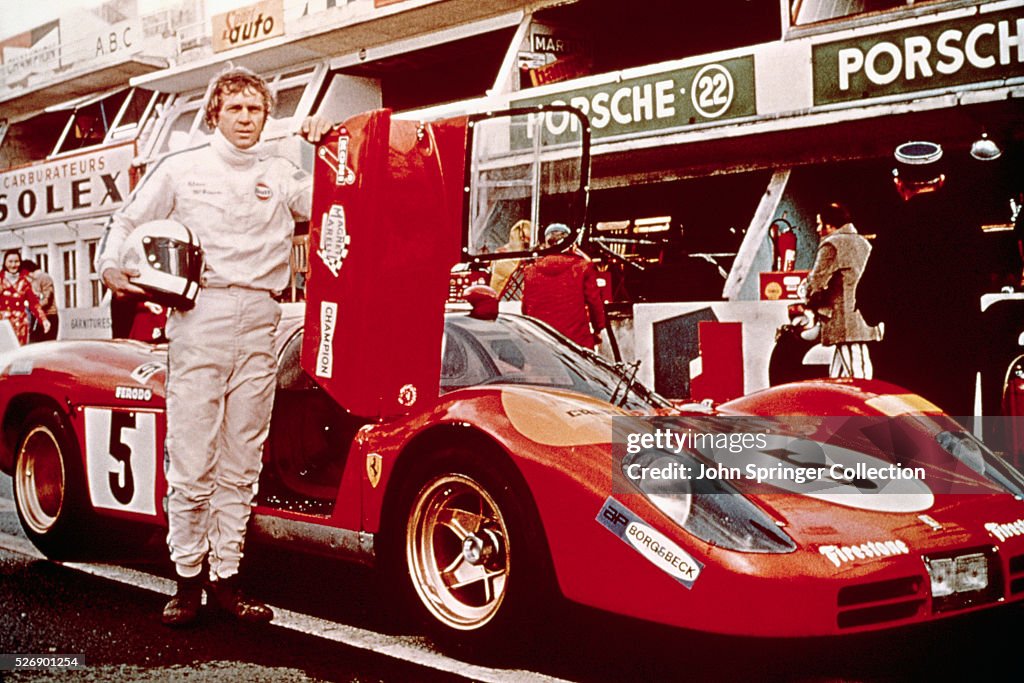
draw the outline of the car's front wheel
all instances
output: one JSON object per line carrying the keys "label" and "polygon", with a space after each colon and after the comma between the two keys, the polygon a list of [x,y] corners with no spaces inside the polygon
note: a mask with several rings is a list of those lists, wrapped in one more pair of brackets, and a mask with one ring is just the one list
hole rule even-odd
{"label": "car's front wheel", "polygon": [[510,645],[509,636],[518,641],[530,634],[529,623],[541,621],[542,607],[550,602],[550,566],[539,520],[523,487],[510,482],[515,479],[480,452],[474,456],[456,449],[435,460],[427,475],[415,478],[418,484],[407,499],[402,549],[406,579],[434,632],[446,640],[460,642],[488,639]]}

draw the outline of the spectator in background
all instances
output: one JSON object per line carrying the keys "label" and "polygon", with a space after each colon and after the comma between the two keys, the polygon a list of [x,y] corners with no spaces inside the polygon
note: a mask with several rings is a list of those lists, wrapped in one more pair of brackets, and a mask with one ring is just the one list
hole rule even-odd
{"label": "spectator in background", "polygon": [[30,329],[29,339],[30,343],[56,339],[59,331],[59,317],[55,297],[54,281],[52,277],[32,260],[28,259],[22,261],[22,270],[28,277],[33,289],[39,300],[40,306],[46,314],[50,324],[49,330],[44,332],[40,320],[36,318]]}
{"label": "spectator in background", "polygon": [[[496,250],[499,252],[517,252],[529,249],[531,238],[532,223],[524,219],[516,222],[510,229],[508,241]],[[490,287],[496,291],[500,298],[508,280],[519,264],[522,259],[511,258],[497,260],[492,263],[491,270]]]}
{"label": "spectator in background", "polygon": [[871,246],[865,238],[859,235],[851,220],[848,210],[842,204],[832,203],[823,208],[817,216],[817,230],[821,238],[813,267],[806,280],[806,299],[820,324],[822,345],[835,347],[830,372],[830,377],[848,377],[872,379],[873,371],[867,342],[878,341],[882,338],[881,326],[868,326],[857,307],[856,290],[871,253]]}
{"label": "spectator in background", "polygon": [[27,274],[22,271],[22,262],[20,251],[16,249],[9,249],[3,255],[3,275],[0,279],[0,319],[9,321],[21,345],[27,344],[29,339],[29,329],[28,310],[40,321],[44,334],[50,330],[50,322],[35,293]]}
{"label": "spectator in background", "polygon": [[[592,349],[600,342],[600,333],[606,326],[606,317],[597,282],[597,272],[590,260],[576,252],[571,243],[560,253],[548,254],[525,266],[522,312],[545,322],[579,345]],[[572,233],[566,225],[554,222],[544,232],[546,246],[551,247],[566,239]]]}

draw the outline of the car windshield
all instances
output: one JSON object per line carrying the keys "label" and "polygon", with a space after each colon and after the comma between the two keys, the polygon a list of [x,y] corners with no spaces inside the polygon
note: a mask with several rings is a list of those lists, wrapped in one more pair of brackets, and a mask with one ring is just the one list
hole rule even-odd
{"label": "car windshield", "polygon": [[442,362],[441,393],[466,387],[502,383],[548,387],[578,392],[632,410],[649,412],[655,409],[671,407],[670,403],[634,380],[636,367],[612,364],[596,354],[573,344],[542,323],[520,316],[503,314],[496,320],[479,320],[464,314],[451,314],[446,317]]}

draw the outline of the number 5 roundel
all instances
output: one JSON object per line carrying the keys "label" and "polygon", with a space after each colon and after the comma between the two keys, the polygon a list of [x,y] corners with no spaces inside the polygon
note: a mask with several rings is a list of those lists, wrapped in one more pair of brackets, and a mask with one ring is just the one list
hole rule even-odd
{"label": "number 5 roundel", "polygon": [[151,515],[156,514],[155,485],[157,459],[156,426],[156,413],[95,408],[85,408],[86,473],[90,498],[94,508],[115,510]]}

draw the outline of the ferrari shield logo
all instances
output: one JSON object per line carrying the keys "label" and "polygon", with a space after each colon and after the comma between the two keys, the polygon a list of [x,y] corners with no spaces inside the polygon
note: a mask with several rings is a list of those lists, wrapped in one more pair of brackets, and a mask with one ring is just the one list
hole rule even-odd
{"label": "ferrari shield logo", "polygon": [[376,453],[369,453],[366,457],[366,473],[372,487],[376,488],[380,481],[382,469],[382,457]]}

